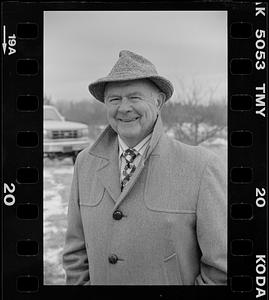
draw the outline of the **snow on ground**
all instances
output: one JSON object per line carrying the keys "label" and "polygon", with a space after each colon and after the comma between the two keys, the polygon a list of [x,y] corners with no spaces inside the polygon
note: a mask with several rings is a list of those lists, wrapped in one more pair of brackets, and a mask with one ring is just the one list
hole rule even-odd
{"label": "snow on ground", "polygon": [[64,239],[67,223],[67,211],[69,195],[73,171],[73,165],[71,159],[65,159],[61,161],[56,160],[52,161],[45,159],[44,162],[44,203],[43,207],[44,219],[44,285],[60,285],[65,284],[65,274],[62,265],[62,254],[64,243]]}
{"label": "snow on ground", "polygon": [[226,146],[227,148],[227,139],[220,138],[216,138],[210,141],[208,141],[208,140],[202,143],[204,145],[215,145]]}
{"label": "snow on ground", "polygon": [[47,191],[45,191],[44,196],[46,200],[44,203],[44,207],[43,207],[46,218],[47,218],[54,215],[60,214],[64,212],[66,214],[65,208],[63,207],[61,195],[60,196],[59,190],[61,190],[65,188],[63,185],[59,184],[57,185],[59,186],[56,185],[55,189]]}

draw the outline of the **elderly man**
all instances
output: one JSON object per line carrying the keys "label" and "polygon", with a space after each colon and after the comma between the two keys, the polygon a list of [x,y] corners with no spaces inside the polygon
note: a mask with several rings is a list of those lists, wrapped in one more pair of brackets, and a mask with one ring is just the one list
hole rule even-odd
{"label": "elderly man", "polygon": [[119,59],[107,77],[100,79],[89,85],[89,90],[94,97],[105,104],[109,125],[99,137],[93,146],[82,151],[76,160],[68,212],[68,226],[63,258],[67,284],[77,285],[225,285],[227,277],[227,208],[225,167],[214,154],[200,147],[189,146],[170,138],[164,133],[160,113],[163,104],[171,97],[173,90],[171,82],[158,74],[153,64],[143,57],[132,52],[124,50],[120,52]]}

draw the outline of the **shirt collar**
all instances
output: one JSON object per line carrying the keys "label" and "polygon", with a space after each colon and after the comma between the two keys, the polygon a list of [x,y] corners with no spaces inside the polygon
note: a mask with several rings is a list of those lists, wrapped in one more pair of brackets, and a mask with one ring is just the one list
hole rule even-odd
{"label": "shirt collar", "polygon": [[[148,145],[152,135],[152,133],[151,133],[147,136],[139,143],[134,147],[131,149],[134,149],[142,156],[144,153],[146,149],[147,145]],[[124,142],[118,134],[119,150],[119,158],[120,158],[123,152],[129,148]]]}

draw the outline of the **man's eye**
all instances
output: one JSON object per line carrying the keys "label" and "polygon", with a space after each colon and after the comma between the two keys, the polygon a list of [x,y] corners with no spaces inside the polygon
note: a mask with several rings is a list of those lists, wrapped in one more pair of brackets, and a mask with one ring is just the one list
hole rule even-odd
{"label": "man's eye", "polygon": [[119,98],[113,98],[109,99],[109,102],[116,102],[120,100]]}
{"label": "man's eye", "polygon": [[130,99],[135,100],[140,100],[142,98],[138,96],[131,96]]}

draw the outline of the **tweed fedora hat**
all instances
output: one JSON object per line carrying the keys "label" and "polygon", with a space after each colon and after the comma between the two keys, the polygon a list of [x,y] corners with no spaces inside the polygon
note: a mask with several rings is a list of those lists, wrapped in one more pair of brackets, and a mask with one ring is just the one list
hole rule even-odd
{"label": "tweed fedora hat", "polygon": [[148,79],[152,81],[161,91],[165,93],[166,97],[166,102],[172,95],[174,90],[171,82],[167,79],[161,76],[159,76],[155,67],[151,62],[142,56],[127,50],[122,50],[119,54],[119,58],[115,65],[107,76],[99,79],[89,85],[89,90],[92,95],[99,101],[104,102],[104,95],[105,85],[110,82],[119,82],[131,80]]}

